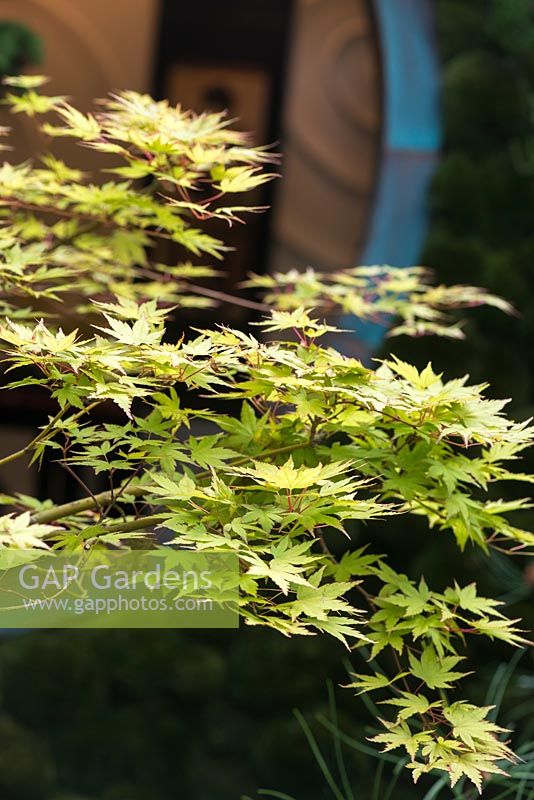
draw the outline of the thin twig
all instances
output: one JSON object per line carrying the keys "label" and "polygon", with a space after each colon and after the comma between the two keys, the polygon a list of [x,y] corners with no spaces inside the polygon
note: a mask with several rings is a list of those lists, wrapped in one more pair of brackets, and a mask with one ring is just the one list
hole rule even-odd
{"label": "thin twig", "polygon": [[66,404],[45,427],[38,435],[22,448],[0,459],[0,466],[11,462],[27,454],[43,440],[52,431],[56,424],[61,418],[63,414],[67,411],[70,406]]}
{"label": "thin twig", "polygon": [[187,283],[185,289],[193,293],[236,305],[246,307],[251,309],[265,312],[269,312],[271,309],[268,305],[245,299],[234,295]]}
{"label": "thin twig", "polygon": [[82,489],[87,492],[94,501],[96,510],[100,513],[102,513],[101,507],[96,497],[89,487],[76,473],[70,466],[66,461],[56,461],[62,468],[66,470],[69,474],[78,484]]}

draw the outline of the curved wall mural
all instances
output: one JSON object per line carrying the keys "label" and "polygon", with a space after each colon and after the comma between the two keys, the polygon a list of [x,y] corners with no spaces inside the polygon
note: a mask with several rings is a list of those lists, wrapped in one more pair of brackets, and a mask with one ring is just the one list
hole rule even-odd
{"label": "curved wall mural", "polygon": [[[34,0],[0,0],[0,19],[23,23],[44,42],[44,62],[37,70],[52,77],[49,88],[51,94],[67,94],[76,98],[76,104],[83,109],[90,109],[94,97],[99,97],[114,89],[130,88],[145,91],[151,89],[153,54],[159,0],[135,0],[135,5],[128,0]],[[39,135],[32,122],[2,111],[2,123],[13,127],[16,145],[13,158],[21,161],[39,148]],[[61,142],[61,155],[71,162],[86,165],[92,154],[68,142]],[[124,19],[128,19],[128,36],[124,35]]]}
{"label": "curved wall mural", "polygon": [[[278,189],[273,228],[273,244],[270,265],[271,270],[302,269],[309,265],[322,270],[336,269],[360,263],[404,266],[418,262],[427,225],[427,189],[437,162],[441,138],[439,99],[439,69],[431,0],[372,0],[299,0],[297,14],[284,122],[284,179]],[[365,356],[378,347],[385,330],[376,324],[360,324],[351,317],[342,323],[357,335],[345,338],[344,349]]]}
{"label": "curved wall mural", "polygon": [[372,206],[379,162],[382,120],[379,54],[371,9],[365,0],[300,0],[296,5],[293,43],[291,49],[283,128],[283,179],[277,187],[273,226],[273,238],[270,265],[271,270],[313,267],[327,270],[348,266],[362,252]]}
{"label": "curved wall mural", "polygon": [[[441,142],[441,117],[439,103],[439,59],[434,27],[434,10],[431,0],[404,0],[401,4],[388,0],[374,0],[375,15],[382,57],[383,79],[383,124],[381,161],[376,194],[368,235],[361,259],[362,263],[407,266],[418,263],[428,224],[428,188],[437,164]],[[381,325],[356,323],[353,319],[344,319],[344,327],[354,328],[358,338],[370,353],[377,348],[384,336],[384,329]]]}

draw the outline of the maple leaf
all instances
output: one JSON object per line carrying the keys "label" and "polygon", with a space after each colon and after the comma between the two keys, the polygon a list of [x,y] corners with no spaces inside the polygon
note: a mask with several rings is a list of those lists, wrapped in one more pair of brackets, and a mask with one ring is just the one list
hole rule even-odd
{"label": "maple leaf", "polygon": [[[14,112],[32,117],[50,110],[57,124],[43,126],[53,136],[72,136],[105,160],[111,153],[117,177],[105,180],[106,164],[91,177],[50,156],[0,168],[0,360],[18,376],[6,389],[39,385],[60,408],[22,450],[0,457],[1,465],[23,456],[38,464],[47,451],[93,475],[108,474],[110,489],[60,507],[17,496],[0,502],[29,512],[0,516],[0,549],[7,564],[29,550],[78,548],[81,542],[127,548],[143,527],[145,508],[155,506],[157,524],[177,533],[171,547],[231,553],[241,564],[239,609],[247,624],[262,625],[286,635],[327,634],[343,642],[369,643],[371,660],[386,649],[400,663],[398,675],[354,675],[355,691],[384,690],[396,717],[375,740],[389,749],[404,748],[413,759],[414,778],[433,769],[446,770],[453,784],[465,776],[480,789],[483,773],[499,772],[498,760],[513,759],[497,725],[482,710],[465,702],[432,701],[424,687],[441,692],[467,673],[457,672],[467,631],[519,646],[525,642],[514,620],[505,619],[498,601],[478,596],[475,584],[438,593],[387,566],[382,557],[361,550],[345,553],[338,564],[336,532],[352,540],[348,520],[373,521],[378,515],[408,513],[425,518],[430,528],[452,531],[458,545],[525,547],[534,543],[534,535],[511,525],[505,515],[532,507],[528,500],[481,496],[498,480],[534,481],[533,476],[509,471],[508,464],[534,441],[534,425],[508,419],[505,401],[485,397],[485,386],[470,385],[467,377],[446,381],[429,364],[422,370],[393,356],[375,369],[319,343],[320,337],[337,331],[323,316],[332,313],[400,322],[391,332],[463,337],[462,329],[451,316],[453,309],[483,302],[509,312],[510,305],[474,286],[433,286],[424,268],[376,266],[322,272],[312,269],[252,277],[247,285],[259,289],[271,311],[261,326],[266,337],[228,328],[174,334],[183,320],[172,314],[180,307],[202,308],[220,296],[189,281],[219,276],[211,267],[153,263],[154,246],[161,237],[198,254],[220,259],[228,246],[200,228],[204,219],[237,220],[246,208],[220,199],[222,194],[253,189],[274,176],[262,167],[273,159],[265,149],[250,147],[245,134],[232,130],[224,113],[197,114],[135,92],[118,92],[100,102],[95,113],[81,113],[63,98],[39,95],[41,77],[9,78],[8,84],[24,90],[5,97]],[[369,620],[352,605],[353,578],[381,584],[376,598],[360,586],[373,610]],[[110,399],[129,415],[124,424],[110,424],[96,407]],[[177,384],[197,396],[189,409],[180,404]],[[241,403],[240,414],[230,405],[222,415],[220,398]],[[74,316],[83,317],[83,335],[76,334]],[[409,674],[413,693],[400,679]],[[199,411],[208,397],[214,406]]]}
{"label": "maple leaf", "polygon": [[467,777],[476,787],[479,793],[482,794],[482,782],[485,775],[492,774],[496,774],[504,776],[508,774],[499,767],[491,757],[485,757],[479,753],[460,753],[441,764],[440,762],[435,763],[435,768],[446,769],[450,776],[451,782],[452,789],[463,775]]}
{"label": "maple leaf", "polygon": [[357,626],[362,624],[358,621],[346,616],[336,616],[332,615],[320,620],[312,619],[306,621],[320,631],[329,634],[343,643],[347,649],[350,649],[347,638],[355,638],[363,642],[368,642],[369,640]]}
{"label": "maple leaf", "polygon": [[154,330],[149,321],[146,315],[142,315],[132,324],[122,320],[114,318],[104,312],[103,314],[109,325],[108,329],[97,325],[93,327],[105,333],[124,344],[131,345],[158,345],[162,337],[162,331],[158,329]]}
{"label": "maple leaf", "polygon": [[419,661],[412,653],[409,653],[410,668],[413,675],[421,680],[431,689],[437,689],[450,688],[453,682],[463,677],[469,673],[454,672],[453,669],[463,658],[459,656],[447,656],[439,659],[433,646],[426,646]]}
{"label": "maple leaf", "polygon": [[307,541],[292,546],[289,537],[285,537],[271,548],[272,557],[270,561],[264,561],[256,554],[244,554],[243,559],[251,563],[247,573],[253,577],[263,577],[272,580],[281,590],[284,594],[288,594],[290,584],[310,585],[308,581],[303,574],[307,568],[319,559],[309,554],[312,543]]}
{"label": "maple leaf", "polygon": [[381,701],[382,704],[394,705],[400,709],[397,715],[397,722],[402,720],[406,721],[413,716],[418,715],[423,715],[431,709],[440,706],[440,702],[430,702],[423,694],[413,694],[405,691],[401,691],[401,696],[397,698]]}
{"label": "maple leaf", "polygon": [[325,465],[321,464],[311,468],[305,466],[295,467],[291,455],[286,462],[279,466],[266,462],[254,461],[254,466],[250,468],[242,467],[236,467],[231,470],[233,473],[250,476],[260,483],[270,487],[292,491],[296,489],[305,489],[318,485],[322,482],[338,476],[346,474],[347,470],[352,466],[351,462],[337,462]]}
{"label": "maple leaf", "polygon": [[30,512],[25,512],[19,515],[11,514],[4,515],[0,517],[0,543],[5,546],[22,549],[30,548],[45,549],[49,549],[49,545],[43,540],[49,534],[60,531],[61,527],[44,524],[32,523]]}
{"label": "maple leaf", "polygon": [[481,749],[476,746],[489,741],[491,745],[497,734],[507,732],[503,729],[485,718],[493,706],[479,707],[462,701],[458,701],[452,705],[443,707],[443,714],[452,726],[454,736],[463,742],[472,750]]}
{"label": "maple leaf", "polygon": [[190,452],[191,461],[205,468],[219,468],[225,465],[225,462],[237,455],[236,451],[217,445],[220,440],[219,435],[208,435],[200,438],[190,437],[187,442]]}
{"label": "maple leaf", "polygon": [[299,586],[296,593],[297,599],[289,605],[289,615],[294,618],[302,614],[318,620],[324,620],[328,618],[331,612],[351,612],[352,608],[347,601],[339,599],[354,586],[354,583],[334,582],[318,586],[313,585],[313,575],[309,579],[310,586]]}
{"label": "maple leaf", "polygon": [[373,675],[359,674],[352,674],[352,677],[357,679],[344,687],[347,688],[354,688],[359,689],[357,695],[387,687],[406,676],[408,672],[402,672],[391,678],[382,673],[374,673]]}
{"label": "maple leaf", "polygon": [[301,330],[305,336],[312,339],[318,338],[330,332],[338,332],[339,329],[325,323],[319,323],[317,319],[311,319],[304,307],[300,307],[291,312],[277,311],[272,311],[270,320],[259,323],[267,332],[277,332],[287,330]]}
{"label": "maple leaf", "polygon": [[462,588],[455,581],[454,588],[448,587],[444,594],[444,599],[465,610],[480,616],[484,616],[489,613],[498,616],[503,616],[496,609],[504,604],[502,602],[478,596],[476,584],[472,583]]}
{"label": "maple leaf", "polygon": [[498,639],[504,641],[513,646],[529,646],[533,643],[522,636],[523,632],[514,625],[519,619],[510,620],[505,618],[493,619],[482,617],[471,623],[476,631],[492,639]]}
{"label": "maple leaf", "polygon": [[398,594],[388,595],[387,599],[388,603],[402,607],[406,616],[415,616],[426,610],[430,607],[429,600],[431,600],[432,595],[425,582],[424,578],[421,578],[418,589],[412,586],[407,586],[403,592]]}
{"label": "maple leaf", "polygon": [[413,733],[405,721],[403,721],[397,724],[388,722],[384,720],[380,720],[387,729],[386,733],[379,734],[369,739],[369,741],[384,744],[383,752],[387,752],[393,750],[403,747],[413,760],[421,746],[431,739],[431,731],[426,731],[417,733]]}

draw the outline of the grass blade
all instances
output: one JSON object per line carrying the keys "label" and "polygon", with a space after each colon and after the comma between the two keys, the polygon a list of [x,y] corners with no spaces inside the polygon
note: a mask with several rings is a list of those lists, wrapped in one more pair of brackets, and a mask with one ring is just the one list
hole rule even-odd
{"label": "grass blade", "polygon": [[[354,800],[354,795],[348,778],[339,737],[334,735],[333,737],[335,757],[341,781],[347,800]],[[334,688],[332,683],[329,679],[327,686],[330,714],[333,726],[337,729],[338,725],[337,707],[335,700]]]}
{"label": "grass blade", "polygon": [[294,714],[302,728],[312,752],[325,779],[336,800],[347,800],[343,796],[336,784],[322,753],[317,743],[309,726],[298,709],[294,709]]}

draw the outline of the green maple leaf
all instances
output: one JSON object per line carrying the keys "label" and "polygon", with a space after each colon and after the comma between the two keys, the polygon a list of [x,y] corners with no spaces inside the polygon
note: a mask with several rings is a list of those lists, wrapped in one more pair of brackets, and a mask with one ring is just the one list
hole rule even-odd
{"label": "green maple leaf", "polygon": [[453,682],[470,673],[453,672],[453,668],[464,658],[457,656],[447,656],[439,659],[433,646],[427,646],[423,652],[420,660],[415,657],[411,652],[409,655],[411,673],[422,681],[431,689],[450,688]]}
{"label": "green maple leaf", "polygon": [[455,581],[454,588],[447,588],[444,594],[444,599],[462,609],[481,616],[489,614],[503,616],[495,609],[504,603],[498,601],[478,596],[476,584],[474,582],[464,587],[460,587]]}
{"label": "green maple leaf", "polygon": [[21,95],[15,95],[10,93],[6,96],[6,100],[11,106],[12,113],[23,113],[31,117],[37,114],[45,114],[54,109],[65,99],[63,96],[50,96],[42,95],[31,89]]}
{"label": "green maple leaf", "polygon": [[331,612],[338,611],[351,612],[351,606],[344,600],[339,599],[355,585],[351,583],[335,582],[319,586],[312,585],[312,575],[309,580],[311,585],[298,587],[297,592],[297,600],[291,603],[289,611],[293,619],[302,614],[320,620],[326,619]]}
{"label": "green maple leaf", "polygon": [[414,734],[404,720],[398,724],[390,723],[384,720],[380,720],[384,726],[388,729],[386,733],[379,734],[369,739],[369,741],[384,744],[383,752],[387,752],[393,750],[403,747],[413,760],[422,745],[431,739],[431,733],[426,731]]}
{"label": "green maple leaf", "polygon": [[248,510],[241,519],[245,523],[257,523],[265,533],[269,533],[273,528],[275,524],[280,522],[282,517],[277,508],[273,507],[246,507],[250,510]]}
{"label": "green maple leaf", "polygon": [[[465,776],[475,785],[479,793],[482,794],[482,782],[485,774],[497,774],[506,776],[506,772],[501,769],[493,760],[478,753],[462,753],[456,755],[447,762],[445,767],[450,775],[452,789],[461,777]],[[437,764],[436,767],[443,768]]]}
{"label": "green maple leaf", "polygon": [[98,138],[101,133],[101,127],[93,115],[89,113],[85,115],[66,102],[64,102],[57,108],[57,112],[66,124],[66,127],[57,127],[47,124],[42,127],[43,131],[49,135],[70,136],[81,139],[83,141],[92,141]]}
{"label": "green maple leaf", "polygon": [[350,676],[356,678],[356,680],[347,685],[345,688],[354,688],[359,689],[357,695],[376,690],[386,688],[407,675],[407,672],[402,672],[391,678],[382,673],[374,673],[373,675],[361,674],[353,674]]}
{"label": "green maple leaf", "polygon": [[315,474],[310,474],[306,468],[295,468],[293,460],[291,456],[285,463],[279,466],[268,463],[255,462],[254,468],[249,470],[245,469],[242,470],[243,474],[248,474],[256,479],[258,483],[262,483],[267,486],[279,489],[286,489],[290,491],[297,489],[307,488],[315,483]]}
{"label": "green maple leaf", "polygon": [[307,568],[320,559],[308,553],[313,542],[307,541],[292,545],[290,538],[286,536],[271,548],[272,560],[264,561],[256,553],[246,554],[242,557],[251,564],[247,573],[253,577],[262,577],[272,580],[281,590],[286,595],[291,584],[295,584],[305,586],[310,584],[303,574]]}
{"label": "green maple leaf", "polygon": [[295,467],[292,456],[285,463],[279,466],[270,463],[255,461],[253,468],[235,467],[232,472],[253,477],[257,482],[269,487],[292,491],[298,489],[306,489],[337,476],[344,475],[352,466],[352,462],[336,462],[324,465],[320,464],[312,468],[304,466]]}
{"label": "green maple leaf", "polygon": [[286,330],[301,330],[305,336],[313,339],[324,335],[330,332],[337,332],[339,329],[330,325],[319,323],[317,319],[311,319],[306,310],[302,306],[291,312],[277,311],[275,310],[271,312],[271,319],[264,322],[258,323],[268,332],[278,332]]}
{"label": "green maple leaf", "polygon": [[397,716],[397,722],[404,721],[416,715],[423,715],[430,709],[439,706],[440,702],[430,702],[423,694],[413,694],[402,690],[401,697],[387,700],[380,702],[383,704],[393,705],[399,708]]}
{"label": "green maple leaf", "polygon": [[418,588],[410,586],[406,588],[402,594],[388,595],[387,599],[388,603],[402,607],[406,616],[414,616],[418,615],[423,611],[428,610],[432,604],[428,602],[432,599],[432,594],[428,588],[423,578],[421,578]]}
{"label": "green maple leaf", "polygon": [[403,634],[395,631],[379,630],[381,631],[374,631],[369,634],[369,638],[373,643],[371,650],[371,660],[376,658],[379,653],[386,647],[391,647],[400,654],[403,652],[404,644]]}
{"label": "green maple leaf", "polygon": [[349,649],[349,645],[347,641],[347,637],[356,638],[365,642],[369,641],[367,638],[356,626],[361,623],[349,617],[343,616],[334,616],[332,615],[324,619],[317,620],[315,619],[305,620],[319,630],[332,636],[340,641]]}
{"label": "green maple leaf", "polygon": [[379,556],[365,553],[366,548],[362,547],[355,551],[344,553],[342,559],[335,565],[335,576],[336,580],[344,581],[354,576],[362,576],[372,574],[373,570],[373,566],[379,560]]}
{"label": "green maple leaf", "polygon": [[14,75],[12,76],[6,76],[2,78],[2,84],[23,89],[37,88],[46,84],[51,79],[43,75]]}
{"label": "green maple leaf", "polygon": [[224,175],[216,185],[223,193],[233,193],[249,191],[272,179],[276,175],[272,174],[259,174],[256,168],[235,167],[224,170]]}
{"label": "green maple leaf", "polygon": [[240,418],[230,417],[218,416],[216,421],[218,426],[223,430],[230,434],[230,440],[232,445],[240,448],[246,448],[254,441],[260,439],[262,433],[266,428],[268,421],[268,415],[266,414],[261,417],[256,417],[254,411],[248,403],[242,403]]}
{"label": "green maple leaf", "polygon": [[430,363],[420,372],[413,366],[400,360],[395,355],[392,361],[386,362],[389,368],[391,369],[416,388],[424,390],[436,383],[440,382],[441,376],[434,373]]}
{"label": "green maple leaf", "polygon": [[220,439],[220,435],[210,435],[199,438],[189,437],[187,444],[190,450],[190,455],[191,461],[204,468],[219,468],[225,465],[226,461],[239,455],[235,451],[218,445]]}
{"label": "green maple leaf", "polygon": [[399,622],[403,617],[402,611],[399,607],[383,602],[381,598],[377,598],[375,602],[378,605],[382,606],[371,618],[371,624],[383,623],[386,633],[396,628]]}
{"label": "green maple leaf", "polygon": [[162,331],[153,329],[148,319],[145,315],[140,316],[132,325],[125,321],[116,319],[105,313],[103,315],[109,324],[108,328],[97,326],[95,328],[109,335],[123,344],[132,345],[158,345],[162,337]]}
{"label": "green maple leaf", "polygon": [[515,619],[511,620],[506,618],[490,619],[485,616],[471,623],[478,632],[492,639],[498,639],[504,641],[513,646],[518,646],[531,645],[532,643],[521,635],[522,631],[513,625],[520,619]]}
{"label": "green maple leaf", "polygon": [[458,701],[450,706],[444,707],[443,714],[452,726],[454,736],[463,742],[472,750],[481,750],[480,745],[489,742],[492,746],[498,733],[505,733],[504,729],[486,719],[487,714],[493,707],[479,707],[462,701]]}
{"label": "green maple leaf", "polygon": [[475,785],[479,793],[482,794],[482,784],[484,776],[488,774],[496,774],[506,776],[506,774],[498,765],[495,758],[483,752],[477,752],[465,751],[463,743],[453,740],[446,740],[440,737],[437,741],[429,745],[425,744],[422,749],[423,755],[428,757],[428,763],[414,762],[408,765],[409,769],[413,770],[413,778],[415,784],[421,775],[435,769],[442,770],[449,774],[452,789],[461,778],[465,777]]}

